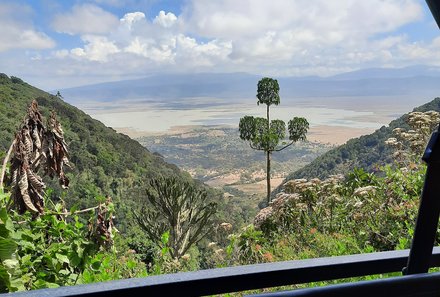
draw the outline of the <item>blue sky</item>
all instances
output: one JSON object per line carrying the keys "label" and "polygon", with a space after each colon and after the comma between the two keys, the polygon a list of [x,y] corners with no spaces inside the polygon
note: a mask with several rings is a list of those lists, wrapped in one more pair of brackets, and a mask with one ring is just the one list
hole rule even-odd
{"label": "blue sky", "polygon": [[245,72],[262,75],[281,76],[329,75],[372,67],[402,67],[421,64],[425,65],[440,66],[440,31],[435,24],[423,0],[270,0],[183,0],[115,0],[65,1],[43,0],[16,1],[2,0],[0,4],[0,72],[21,77],[25,80],[45,90],[52,90],[98,82],[136,78],[158,73],[219,72]]}

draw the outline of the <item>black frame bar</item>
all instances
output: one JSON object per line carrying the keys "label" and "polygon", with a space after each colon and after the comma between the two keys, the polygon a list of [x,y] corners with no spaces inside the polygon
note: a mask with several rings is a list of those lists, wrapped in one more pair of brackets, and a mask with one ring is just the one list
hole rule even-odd
{"label": "black frame bar", "polygon": [[[199,296],[266,288],[272,287],[346,278],[394,272],[399,272],[408,260],[409,250],[372,253],[290,261],[231,267],[172,274],[153,276],[143,278],[120,280],[101,283],[38,290],[8,294],[11,297],[22,297],[51,296],[56,297],[79,296],[162,296]],[[436,247],[430,261],[430,267],[440,267],[440,247]]]}
{"label": "black frame bar", "polygon": [[393,296],[406,297],[415,296],[422,297],[438,297],[440,294],[440,273],[431,273],[427,274],[417,274],[408,276],[398,277],[368,281],[363,281],[352,283],[348,283],[318,287],[303,289],[299,289],[292,291],[287,291],[263,294],[251,295],[254,297],[332,297],[349,296],[364,297],[362,296],[387,297]]}
{"label": "black frame bar", "polygon": [[427,164],[427,170],[418,213],[415,230],[407,266],[403,271],[404,274],[409,274],[424,273],[428,272],[429,266],[429,262],[434,244],[440,212],[440,139],[438,131],[433,133],[422,158]]}

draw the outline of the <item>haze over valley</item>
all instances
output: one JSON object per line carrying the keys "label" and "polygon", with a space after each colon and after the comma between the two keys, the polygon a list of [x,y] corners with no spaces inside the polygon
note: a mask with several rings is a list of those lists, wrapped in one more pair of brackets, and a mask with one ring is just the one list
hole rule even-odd
{"label": "haze over valley", "polygon": [[[60,90],[66,101],[79,107],[107,125],[133,136],[145,135],[149,133],[163,133],[180,126],[226,125],[232,127],[237,127],[239,118],[246,114],[260,116],[265,113],[264,108],[256,106],[255,89],[259,76],[242,73],[222,74],[203,74],[155,75],[141,79],[107,83]],[[436,96],[440,91],[440,67],[415,66],[400,69],[375,68],[346,73],[330,77],[302,77],[278,78],[280,86],[281,105],[272,109],[274,116],[287,121],[292,116],[306,116],[311,124],[310,138],[339,145],[350,138],[371,132],[417,106]],[[334,129],[336,137],[327,138],[325,132]]]}

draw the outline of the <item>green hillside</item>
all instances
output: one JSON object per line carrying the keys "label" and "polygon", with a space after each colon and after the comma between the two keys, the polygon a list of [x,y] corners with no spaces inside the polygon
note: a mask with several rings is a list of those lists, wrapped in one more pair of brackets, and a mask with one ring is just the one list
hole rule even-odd
{"label": "green hillside", "polygon": [[191,176],[179,170],[177,166],[166,163],[162,158],[151,153],[141,145],[127,136],[116,132],[112,129],[95,120],[80,110],[66,103],[61,99],[36,88],[15,77],[10,78],[4,74],[0,74],[0,152],[8,150],[15,132],[25,116],[28,107],[33,99],[37,99],[42,114],[47,118],[51,110],[55,111],[63,127],[70,152],[70,161],[74,167],[66,173],[71,181],[70,190],[62,191],[54,180],[49,186],[54,189],[52,196],[55,200],[60,196],[70,205],[78,204],[79,207],[85,207],[96,204],[96,197],[110,195],[116,203],[125,200],[121,203],[119,219],[123,220],[125,213],[123,209],[129,207],[131,202],[143,197],[143,190],[145,182],[154,176],[163,175],[167,176],[177,174],[183,179],[189,180]]}
{"label": "green hillside", "polygon": [[[300,169],[291,173],[279,187],[275,191],[275,193],[280,191],[285,182],[293,179],[304,178],[310,179],[317,177],[323,179],[333,174],[344,174],[351,171],[355,168],[362,168],[370,172],[376,171],[377,167],[392,162],[392,149],[385,144],[385,140],[392,137],[392,130],[398,127],[408,127],[405,122],[406,114],[393,121],[387,126],[383,126],[371,134],[352,139],[345,144],[331,150],[315,159],[314,161]],[[413,110],[422,112],[431,110],[440,111],[440,98],[436,98],[433,100]]]}

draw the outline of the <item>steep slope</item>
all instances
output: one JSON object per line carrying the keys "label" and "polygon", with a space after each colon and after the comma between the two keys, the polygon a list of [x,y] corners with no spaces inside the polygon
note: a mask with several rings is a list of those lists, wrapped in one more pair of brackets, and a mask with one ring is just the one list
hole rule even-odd
{"label": "steep slope", "polygon": [[[362,168],[368,171],[374,171],[376,166],[392,162],[392,150],[384,143],[392,134],[393,129],[400,127],[407,127],[405,122],[406,114],[401,117],[391,122],[387,127],[383,126],[371,134],[352,139],[345,144],[333,149],[317,158],[311,163],[289,175],[285,180],[274,192],[279,192],[284,183],[292,179],[303,178],[325,178],[332,174],[343,173],[347,172],[355,168]],[[434,100],[414,109],[414,111],[427,111],[431,110],[440,111],[440,98],[435,98]]]}
{"label": "steep slope", "polygon": [[185,179],[190,179],[189,175],[180,171],[176,166],[166,163],[161,157],[151,153],[136,141],[132,140],[126,135],[120,134],[55,96],[49,94],[29,85],[18,78],[0,74],[0,152],[8,150],[15,132],[23,118],[32,99],[37,99],[42,114],[47,118],[51,110],[55,111],[62,124],[70,151],[70,160],[74,168],[68,172],[72,187],[67,191],[61,191],[54,181],[50,186],[54,188],[53,197],[62,197],[70,205],[78,203],[81,208],[96,203],[95,197],[109,195],[117,202],[124,199],[123,208],[127,205],[126,201],[135,201],[143,196],[142,188],[145,181],[154,176],[176,174]]}

